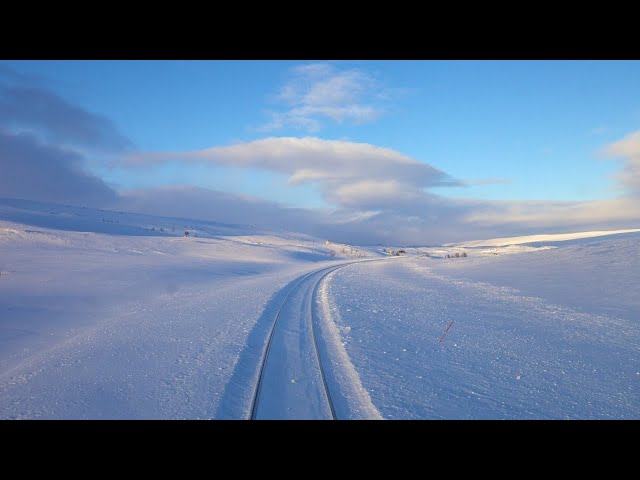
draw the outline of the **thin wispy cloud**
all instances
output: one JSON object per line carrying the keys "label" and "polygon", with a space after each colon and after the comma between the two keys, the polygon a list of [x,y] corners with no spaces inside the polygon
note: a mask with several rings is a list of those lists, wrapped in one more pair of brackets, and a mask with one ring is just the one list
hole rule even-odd
{"label": "thin wispy cloud", "polygon": [[499,178],[491,178],[469,179],[465,179],[463,182],[465,186],[477,186],[497,184],[502,184],[511,183],[512,181],[511,179],[498,177]]}
{"label": "thin wispy cloud", "polygon": [[273,102],[280,107],[267,112],[270,118],[267,123],[257,129],[263,131],[271,131],[289,127],[310,132],[317,132],[328,122],[355,124],[356,125],[374,121],[384,113],[384,102],[393,97],[395,91],[384,87],[371,74],[359,69],[340,69],[327,63],[314,63],[291,68],[289,79],[273,97]]}

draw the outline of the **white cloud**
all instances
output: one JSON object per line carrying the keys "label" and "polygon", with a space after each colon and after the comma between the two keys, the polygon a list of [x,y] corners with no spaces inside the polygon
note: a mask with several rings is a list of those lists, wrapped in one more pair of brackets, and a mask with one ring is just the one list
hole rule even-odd
{"label": "white cloud", "polygon": [[364,180],[347,184],[340,186],[332,193],[332,197],[336,199],[336,203],[345,205],[354,204],[358,205],[364,202],[374,202],[397,201],[398,198],[415,198],[419,196],[419,191],[414,188],[407,188],[408,186],[396,180]]}
{"label": "white cloud", "polygon": [[[293,209],[271,202],[215,192],[191,190],[158,192],[157,196],[166,207],[193,210],[197,203],[201,212],[214,212],[213,217],[243,223],[261,223],[309,233],[345,242],[425,244],[540,233],[563,233],[579,231],[633,228],[640,227],[640,202],[631,194],[614,199],[584,202],[531,201],[487,201],[476,199],[453,199],[431,193],[428,188],[437,186],[500,183],[505,179],[456,180],[432,166],[394,150],[369,144],[313,138],[272,137],[265,139],[191,152],[144,154],[128,157],[128,164],[140,166],[171,161],[269,170],[287,175],[290,184],[314,183],[334,210]],[[635,133],[610,146],[607,153],[625,158],[625,165],[619,179],[628,187],[635,186],[640,165],[640,134]],[[143,196],[147,205],[153,201],[154,195]]]}
{"label": "white cloud", "polygon": [[359,69],[339,69],[326,63],[318,63],[298,66],[291,69],[291,77],[275,96],[274,100],[282,105],[282,109],[268,112],[270,121],[258,129],[268,131],[289,127],[315,132],[321,129],[325,121],[341,123],[361,124],[375,120],[384,112],[380,101],[391,97],[391,91],[383,88],[373,76]]}
{"label": "white cloud", "polygon": [[418,200],[427,195],[423,189],[435,186],[460,184],[442,171],[394,150],[368,144],[315,138],[272,137],[265,139],[191,152],[134,155],[128,158],[129,166],[176,160],[188,162],[246,168],[260,168],[288,175],[290,185],[314,182],[318,184],[326,200],[335,206],[364,207],[368,209],[387,208],[401,201]]}
{"label": "white cloud", "polygon": [[460,220],[473,227],[480,226],[501,229],[518,227],[520,232],[539,232],[544,229],[563,232],[585,230],[627,228],[640,226],[640,202],[638,198],[640,194],[640,131],[629,134],[620,140],[605,147],[604,154],[619,158],[623,161],[622,169],[615,174],[615,178],[625,193],[617,198],[603,200],[572,202],[538,201],[527,201],[511,202],[507,201],[482,203],[470,201],[476,205]]}
{"label": "white cloud", "polygon": [[640,131],[637,131],[612,144],[605,148],[605,153],[612,156],[622,158],[624,162],[623,169],[616,174],[616,178],[620,185],[630,193],[640,195]]}

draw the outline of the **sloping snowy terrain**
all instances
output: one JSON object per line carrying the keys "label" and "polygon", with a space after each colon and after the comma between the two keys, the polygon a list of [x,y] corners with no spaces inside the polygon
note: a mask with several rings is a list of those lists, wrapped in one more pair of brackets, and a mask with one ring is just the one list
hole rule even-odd
{"label": "sloping snowy terrain", "polygon": [[526,244],[531,245],[547,245],[562,241],[566,245],[567,241],[571,241],[588,239],[590,240],[596,237],[609,237],[629,233],[639,233],[640,229],[628,229],[626,230],[602,231],[580,232],[565,234],[544,234],[513,237],[506,237],[483,240],[469,241],[456,244],[446,244],[446,246],[455,245],[465,247],[475,247],[502,246]]}
{"label": "sloping snowy terrain", "polygon": [[[259,357],[276,310],[303,274],[348,261],[383,258],[383,249],[337,245],[299,233],[269,231],[263,228],[0,199],[0,418],[246,418],[255,385]],[[359,411],[350,418],[432,419],[445,418],[640,418],[640,298],[640,233],[628,233],[558,237],[406,249],[406,256],[346,266],[329,274],[319,286],[315,306],[320,315],[321,350],[330,357],[329,379]],[[444,258],[457,253],[469,255],[463,258]]]}
{"label": "sloping snowy terrain", "polygon": [[[336,263],[352,254],[301,235],[252,234],[239,228],[187,221],[26,202],[5,201],[0,204],[0,418],[215,418],[237,361],[258,318],[271,296],[295,277],[326,264]],[[52,230],[43,225],[56,225],[76,231]],[[183,237],[186,224],[192,231],[190,238]],[[120,223],[102,221],[114,218]],[[333,248],[337,256],[328,255]]]}
{"label": "sloping snowy terrain", "polygon": [[554,248],[501,255],[483,255],[470,249],[468,258],[439,258],[416,256],[378,263],[360,264],[335,272],[327,288],[333,314],[348,353],[374,405],[385,418],[512,419],[543,419],[640,418],[640,302],[637,295],[640,285],[640,237],[636,236]]}

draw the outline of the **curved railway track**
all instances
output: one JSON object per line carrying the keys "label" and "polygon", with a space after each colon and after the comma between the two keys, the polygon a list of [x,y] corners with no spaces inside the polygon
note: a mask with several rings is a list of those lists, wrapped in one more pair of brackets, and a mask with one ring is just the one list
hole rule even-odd
{"label": "curved railway track", "polygon": [[319,286],[326,276],[336,270],[352,264],[378,260],[380,259],[350,262],[323,268],[303,275],[289,291],[277,311],[269,332],[265,350],[260,363],[258,378],[250,409],[250,419],[337,419],[334,401],[326,376],[322,355],[318,346],[317,320],[313,305]]}

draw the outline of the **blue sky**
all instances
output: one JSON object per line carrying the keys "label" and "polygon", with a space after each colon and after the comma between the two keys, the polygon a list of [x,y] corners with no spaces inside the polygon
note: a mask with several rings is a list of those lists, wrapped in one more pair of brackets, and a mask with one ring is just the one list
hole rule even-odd
{"label": "blue sky", "polygon": [[[179,186],[226,192],[300,208],[381,212],[393,192],[410,193],[407,199],[430,195],[429,206],[449,202],[457,206],[476,201],[486,211],[489,205],[510,202],[510,208],[533,208],[531,202],[571,202],[600,207],[599,202],[615,201],[635,195],[634,182],[620,180],[618,172],[632,169],[627,178],[635,178],[635,150],[616,161],[603,152],[640,129],[640,61],[287,61],[0,61],[0,66],[13,84],[28,84],[47,91],[82,110],[109,120],[114,130],[130,141],[131,147],[118,153],[83,150],[85,169],[116,192],[137,191]],[[443,173],[450,181],[423,178],[422,184],[395,177],[396,163],[387,165],[384,175],[368,178],[366,152],[339,155],[335,162],[361,162],[362,176],[351,173],[349,182],[328,177],[324,169],[318,182],[302,174],[306,149],[276,160],[239,165],[237,157],[227,151],[195,160],[187,153],[282,137],[316,139],[382,147]],[[146,160],[135,167],[126,157],[163,154],[163,160]],[[377,203],[362,194],[368,188],[388,193]],[[333,143],[303,147],[325,149],[329,156],[335,149]],[[263,155],[260,144],[246,155]],[[599,225],[607,222],[602,213],[593,216]],[[271,142],[267,147],[277,150],[290,147]],[[342,176],[339,165],[331,171]],[[465,219],[474,216],[465,210]]]}

